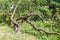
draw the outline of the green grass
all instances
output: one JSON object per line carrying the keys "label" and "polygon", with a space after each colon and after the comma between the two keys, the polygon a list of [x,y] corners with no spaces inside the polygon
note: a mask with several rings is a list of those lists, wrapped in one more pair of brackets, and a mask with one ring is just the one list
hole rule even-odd
{"label": "green grass", "polygon": [[[33,29],[33,27],[29,24],[25,22],[24,22],[22,26],[23,26],[22,29],[22,30],[23,33],[27,33],[33,35],[40,40],[59,40],[60,38],[60,36],[55,34],[47,34],[41,31],[42,32],[39,32]],[[51,25],[50,27],[50,22],[47,21],[42,23],[43,22],[37,21],[35,22],[34,22],[39,28],[43,28],[47,31],[52,31],[54,30],[50,29]]]}
{"label": "green grass", "polygon": [[[0,25],[0,40],[60,40],[60,36],[59,35],[51,34],[47,34],[41,31],[42,32],[39,32],[35,30],[34,30],[32,26],[26,22],[25,21],[22,25],[22,31],[21,29],[22,33],[23,34],[17,33],[11,28],[7,25],[6,24],[4,25]],[[35,23],[38,27],[39,25],[39,28],[43,28],[48,31],[50,31],[48,27],[49,27],[50,23],[46,22],[42,22],[44,23],[37,21],[33,23]],[[46,23],[47,23],[47,24],[46,25]],[[44,26],[45,26],[45,27],[44,28]]]}
{"label": "green grass", "polygon": [[2,25],[4,26],[0,26],[0,40],[38,40],[38,38],[37,38],[32,35],[30,35],[26,33],[22,33],[22,34],[14,32],[14,30],[8,26],[6,25]]}

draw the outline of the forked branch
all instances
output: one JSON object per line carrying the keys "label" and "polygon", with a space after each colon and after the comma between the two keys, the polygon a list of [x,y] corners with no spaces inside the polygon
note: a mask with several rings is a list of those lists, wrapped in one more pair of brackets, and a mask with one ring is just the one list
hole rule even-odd
{"label": "forked branch", "polygon": [[59,34],[60,35],[59,33],[55,32],[48,32],[43,29],[39,28],[36,28],[38,27],[31,22],[29,17],[33,15],[36,16],[38,16],[43,22],[43,18],[37,14],[30,13],[25,16],[23,16],[19,18],[16,20],[14,20],[14,15],[19,4],[18,2],[13,12],[11,18],[12,23],[13,22],[15,27],[17,28],[14,28],[18,31],[19,28],[17,27],[19,26],[17,21],[20,20],[21,20],[21,24],[22,22],[21,18],[22,19],[25,20],[26,18],[26,21],[30,24],[31,24],[32,27],[36,30],[40,32],[41,31],[42,31],[48,34]]}

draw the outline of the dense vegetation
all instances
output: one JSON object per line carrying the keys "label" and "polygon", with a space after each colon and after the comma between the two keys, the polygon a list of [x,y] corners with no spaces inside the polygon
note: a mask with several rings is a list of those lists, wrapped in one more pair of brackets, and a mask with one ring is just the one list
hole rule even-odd
{"label": "dense vegetation", "polygon": [[[9,30],[9,32],[13,32],[13,33],[16,33],[13,31],[14,29],[12,29],[13,28],[12,25],[14,24],[11,22],[11,16],[13,14],[14,9],[17,3],[19,2],[19,4],[16,11],[14,15],[14,20],[16,20],[19,19],[20,17],[28,15],[29,14],[33,13],[34,15],[30,16],[30,21],[35,24],[34,25],[30,25],[29,22],[26,21],[27,18],[26,19],[24,19],[23,23],[22,23],[22,28],[21,31],[23,33],[29,34],[34,36],[40,40],[60,40],[60,18],[59,18],[60,17],[60,0],[0,0],[0,26],[4,25],[5,26],[7,23],[8,27],[12,28]],[[37,26],[37,28],[40,28],[44,30],[39,31],[39,30],[34,29],[32,26],[36,25]],[[42,17],[42,19],[40,19],[37,16],[34,16],[36,14]],[[14,39],[14,40],[18,39],[19,40],[18,38],[20,36],[16,37],[16,39]],[[48,33],[48,32],[56,32],[56,33]],[[3,29],[1,31],[3,31]],[[28,36],[28,38],[30,37]],[[7,28],[8,31],[8,28]],[[12,30],[10,31],[10,30]],[[24,36],[24,35],[23,35]],[[12,40],[13,40],[13,39]],[[28,40],[28,39],[27,40]]]}

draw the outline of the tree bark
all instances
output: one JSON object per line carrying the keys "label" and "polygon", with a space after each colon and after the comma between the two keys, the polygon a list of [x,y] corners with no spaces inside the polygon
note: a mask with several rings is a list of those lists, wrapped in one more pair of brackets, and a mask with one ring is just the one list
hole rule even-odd
{"label": "tree bark", "polygon": [[45,32],[47,34],[55,34],[60,35],[58,32],[49,32],[41,28],[37,28],[37,26],[32,23],[28,17],[27,21],[35,30],[40,32],[41,31]]}
{"label": "tree bark", "polygon": [[13,11],[12,15],[11,16],[11,21],[13,22],[14,26],[16,32],[20,31],[18,23],[15,19],[14,21],[14,16],[16,11],[19,4],[19,1]]}

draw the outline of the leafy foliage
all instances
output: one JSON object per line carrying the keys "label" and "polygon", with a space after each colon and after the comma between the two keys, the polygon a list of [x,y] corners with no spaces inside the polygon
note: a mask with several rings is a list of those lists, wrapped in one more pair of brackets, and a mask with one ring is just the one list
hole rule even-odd
{"label": "leafy foliage", "polygon": [[[44,21],[45,19],[46,21],[42,22],[41,21],[39,18],[32,16],[31,19],[32,22],[35,23],[36,26],[37,24],[38,28],[43,28],[48,31],[55,31],[60,33],[60,1],[58,0],[49,0],[51,1],[47,0],[0,0],[0,24],[4,24],[2,23],[7,24],[11,26],[10,23],[11,25],[10,14],[12,14],[13,10],[12,8],[11,10],[11,7],[16,5],[18,1],[19,3],[20,1],[20,3],[17,9],[14,19],[16,19],[22,16],[24,16],[28,14],[34,12],[32,13],[36,13],[43,17]],[[59,35],[49,34],[45,34],[44,32],[40,32],[40,33],[36,31],[32,28],[32,26],[25,22],[23,22],[22,32],[25,33],[27,33],[33,35],[37,37],[41,40],[59,40],[60,39]],[[55,18],[52,22],[51,18],[52,20],[52,15],[53,17],[55,12]],[[50,20],[48,21],[46,20]]]}

